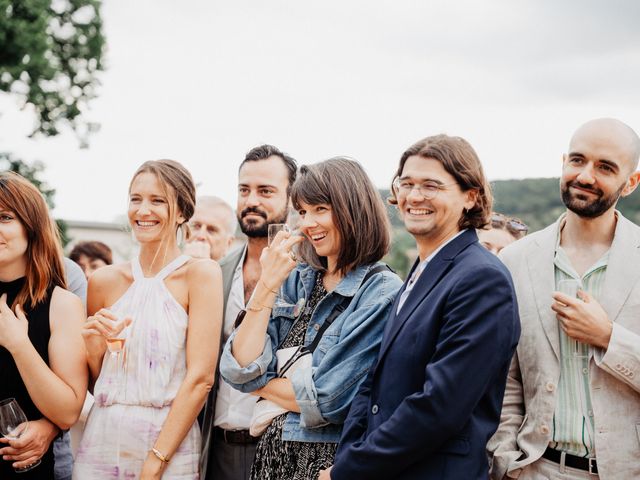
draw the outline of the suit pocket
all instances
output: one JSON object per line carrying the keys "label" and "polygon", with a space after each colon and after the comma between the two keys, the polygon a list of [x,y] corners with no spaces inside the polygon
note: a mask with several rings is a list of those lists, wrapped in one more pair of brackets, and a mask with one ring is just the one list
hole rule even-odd
{"label": "suit pocket", "polygon": [[443,446],[438,450],[441,452],[461,455],[465,455],[469,453],[470,449],[470,445],[468,437],[459,435],[452,438],[443,444]]}

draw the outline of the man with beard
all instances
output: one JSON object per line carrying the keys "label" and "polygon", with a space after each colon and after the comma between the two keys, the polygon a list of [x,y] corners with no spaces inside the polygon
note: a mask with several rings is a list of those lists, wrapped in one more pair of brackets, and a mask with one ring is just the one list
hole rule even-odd
{"label": "man with beard", "polygon": [[493,459],[491,478],[545,479],[549,478],[578,479],[584,478],[623,479],[640,478],[640,463],[638,459],[638,437],[640,433],[640,237],[640,229],[615,210],[618,199],[634,192],[640,178],[637,168],[640,151],[640,139],[630,127],[615,119],[597,119],[582,125],[572,137],[568,153],[564,155],[560,187],[567,210],[556,223],[505,248],[500,256],[511,271],[515,283],[522,326],[522,335],[511,365],[499,428],[489,443],[488,450]]}
{"label": "man with beard", "polygon": [[[224,322],[220,350],[233,330],[238,313],[245,309],[261,274],[260,256],[268,241],[268,225],[286,222],[289,209],[289,191],[296,177],[297,167],[295,160],[271,145],[261,145],[248,152],[239,169],[238,196],[236,212],[242,232],[248,237],[246,245],[230,253],[220,261],[223,276]],[[234,390],[218,374],[215,385],[206,401],[203,428],[203,446],[201,478],[208,480],[248,480],[258,438],[249,435],[250,420],[257,397]]]}

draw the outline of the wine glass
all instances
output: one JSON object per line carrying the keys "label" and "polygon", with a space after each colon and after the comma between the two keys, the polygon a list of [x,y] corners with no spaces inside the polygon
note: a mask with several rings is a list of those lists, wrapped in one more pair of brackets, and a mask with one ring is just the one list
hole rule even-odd
{"label": "wine glass", "polygon": [[[5,438],[11,440],[17,440],[27,431],[29,423],[24,412],[14,398],[10,398],[0,401],[0,434]],[[25,472],[34,468],[40,464],[41,460],[39,459],[30,465],[20,468],[13,468],[17,472]]]}

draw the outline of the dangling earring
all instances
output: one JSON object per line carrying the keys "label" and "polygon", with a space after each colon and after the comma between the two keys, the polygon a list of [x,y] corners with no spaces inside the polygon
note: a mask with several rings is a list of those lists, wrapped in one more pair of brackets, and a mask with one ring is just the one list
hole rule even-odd
{"label": "dangling earring", "polygon": [[185,240],[185,235],[186,237],[184,230],[185,223],[184,222],[179,225],[176,233],[177,237],[176,237],[178,246],[181,250],[184,246]]}

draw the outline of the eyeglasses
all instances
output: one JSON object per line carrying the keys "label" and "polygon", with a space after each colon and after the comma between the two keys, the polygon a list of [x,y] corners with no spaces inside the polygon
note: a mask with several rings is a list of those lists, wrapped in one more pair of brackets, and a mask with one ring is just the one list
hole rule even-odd
{"label": "eyeglasses", "polygon": [[456,183],[448,184],[442,184],[432,181],[427,181],[417,185],[406,179],[402,180],[398,177],[396,177],[393,182],[393,187],[396,195],[404,197],[408,196],[413,190],[417,188],[419,193],[427,200],[431,200],[436,197],[439,191],[443,190],[447,187],[456,185]]}
{"label": "eyeglasses", "polygon": [[511,233],[518,238],[520,238],[526,235],[528,231],[528,226],[520,220],[516,218],[508,217],[500,213],[494,212],[491,217],[491,224],[492,228],[505,229]]}

